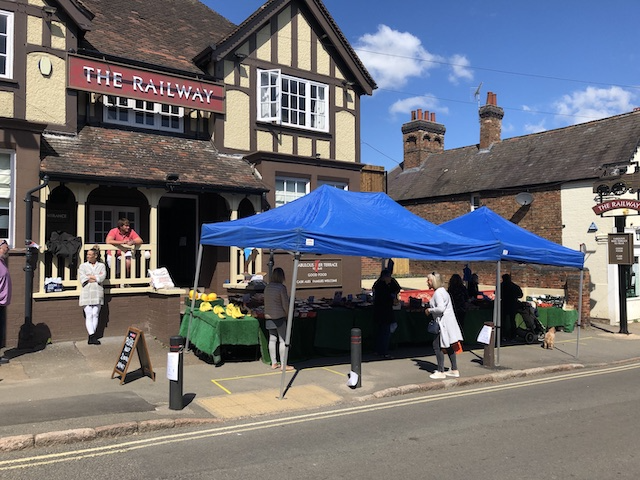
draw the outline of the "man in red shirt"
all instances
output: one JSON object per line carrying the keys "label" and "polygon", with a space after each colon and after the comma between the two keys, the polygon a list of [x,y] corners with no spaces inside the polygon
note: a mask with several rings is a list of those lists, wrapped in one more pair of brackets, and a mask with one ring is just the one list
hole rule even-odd
{"label": "man in red shirt", "polygon": [[[124,218],[118,220],[117,227],[110,230],[107,235],[105,243],[120,246],[122,250],[130,249],[137,245],[144,243],[141,237],[131,228],[129,220]],[[125,257],[126,276],[130,278],[131,262],[131,251],[129,250],[125,253]],[[116,253],[116,258],[121,256],[122,253],[119,249]],[[111,255],[110,251],[107,255]]]}

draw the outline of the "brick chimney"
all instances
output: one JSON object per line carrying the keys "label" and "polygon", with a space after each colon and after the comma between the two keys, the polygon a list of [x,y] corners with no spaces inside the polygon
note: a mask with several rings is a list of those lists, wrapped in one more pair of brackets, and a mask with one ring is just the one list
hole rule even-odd
{"label": "brick chimney", "polygon": [[432,153],[436,153],[444,151],[444,135],[446,130],[444,125],[436,123],[436,116],[434,112],[422,111],[422,108],[411,112],[411,121],[404,124],[402,128],[404,150],[403,167],[405,169],[414,168],[420,166],[427,156]]}
{"label": "brick chimney", "polygon": [[479,109],[480,125],[480,142],[479,147],[481,150],[489,148],[493,143],[501,142],[501,123],[504,116],[504,111],[501,107],[497,106],[497,97],[495,93],[489,92],[487,94],[487,104],[483,106]]}

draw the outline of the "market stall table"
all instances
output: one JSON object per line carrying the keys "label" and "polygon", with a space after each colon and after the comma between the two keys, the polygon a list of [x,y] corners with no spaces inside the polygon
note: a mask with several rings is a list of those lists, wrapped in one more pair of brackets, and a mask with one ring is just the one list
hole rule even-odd
{"label": "market stall table", "polygon": [[[573,331],[578,319],[578,310],[565,310],[561,308],[553,307],[537,307],[538,315],[538,319],[546,328],[553,327],[559,327],[568,332],[573,332]],[[516,322],[522,322],[522,318],[520,314],[516,314]]]}
{"label": "market stall table", "polygon": [[214,363],[219,364],[222,360],[222,346],[233,345],[259,346],[261,357],[264,361],[269,358],[267,342],[265,337],[260,328],[258,319],[251,316],[245,316],[241,318],[226,317],[222,318],[210,311],[203,312],[196,308],[193,313],[190,330],[189,326],[190,308],[187,307],[181,323],[180,335],[186,338],[189,331],[189,342],[197,349],[213,358]]}

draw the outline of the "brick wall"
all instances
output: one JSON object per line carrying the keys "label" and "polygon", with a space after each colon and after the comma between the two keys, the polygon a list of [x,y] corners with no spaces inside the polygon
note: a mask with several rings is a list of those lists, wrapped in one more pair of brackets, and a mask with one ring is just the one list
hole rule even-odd
{"label": "brick wall", "polygon": [[[489,208],[502,217],[533,233],[556,243],[562,243],[562,219],[560,207],[560,191],[556,189],[548,189],[544,190],[531,191],[534,198],[533,204],[526,206],[521,206],[514,200],[519,190],[507,195],[494,194],[481,196],[481,205]],[[471,198],[469,194],[445,199],[432,199],[415,205],[405,205],[407,209],[437,225],[469,213]]]}

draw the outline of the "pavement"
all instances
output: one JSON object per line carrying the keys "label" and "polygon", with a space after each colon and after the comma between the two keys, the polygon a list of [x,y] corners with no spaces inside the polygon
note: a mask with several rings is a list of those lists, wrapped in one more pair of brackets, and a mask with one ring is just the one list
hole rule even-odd
{"label": "pavement", "polygon": [[151,369],[146,376],[135,353],[130,361],[124,380],[114,371],[125,337],[104,337],[100,346],[89,345],[85,342],[61,342],[50,344],[38,351],[4,350],[11,363],[0,365],[0,451],[12,451],[35,447],[86,441],[98,438],[132,435],[144,432],[228,421],[236,419],[309,410],[334,405],[342,405],[410,393],[502,381],[530,375],[640,361],[640,323],[629,323],[628,334],[620,334],[618,326],[595,324],[570,332],[557,332],[554,350],[543,349],[539,343],[529,345],[519,342],[502,346],[494,353],[495,365],[482,365],[485,352],[482,344],[466,346],[457,359],[461,377],[434,381],[428,376],[435,368],[433,351],[429,345],[401,347],[390,352],[394,358],[385,360],[364,353],[361,366],[360,386],[353,388],[347,385],[351,364],[350,356],[325,357],[294,364],[297,370],[283,374],[258,360],[258,350],[251,347],[226,351],[223,355],[224,363],[218,366],[207,363],[189,351],[183,353],[182,392],[179,383],[167,379],[167,355],[170,348],[153,338],[145,337]]}

